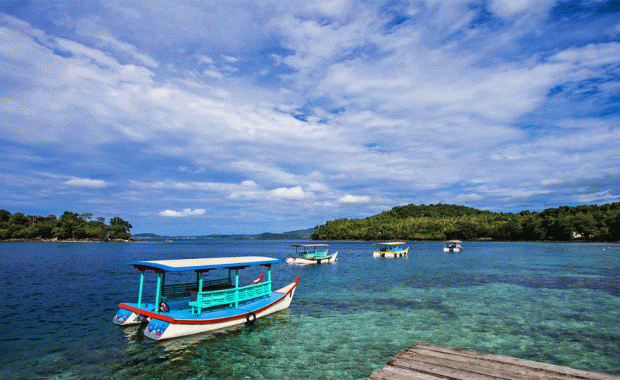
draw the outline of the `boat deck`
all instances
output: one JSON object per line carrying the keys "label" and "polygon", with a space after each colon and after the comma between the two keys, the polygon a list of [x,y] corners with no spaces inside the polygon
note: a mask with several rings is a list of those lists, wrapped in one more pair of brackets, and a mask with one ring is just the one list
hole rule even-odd
{"label": "boat deck", "polygon": [[[235,309],[227,306],[222,306],[205,309],[202,309],[202,315],[192,314],[189,304],[190,298],[170,301],[167,303],[170,309],[170,312],[160,312],[161,315],[179,320],[198,320],[203,319],[208,315],[208,319],[215,318],[225,318],[248,313],[267,306],[281,298],[285,294],[281,293],[273,292],[270,296],[266,296],[258,299],[239,303],[239,308]],[[154,303],[144,304],[143,302],[141,309],[149,311],[154,311]],[[138,303],[125,303],[126,305],[138,308]]]}
{"label": "boat deck", "polygon": [[620,380],[620,377],[595,372],[591,372],[544,363],[515,358],[450,348],[422,343],[418,343],[408,348],[389,361],[385,367],[371,374],[367,380],[402,380],[409,379],[432,380],[443,379],[458,380],[462,379],[473,380],[491,380],[495,379],[518,380],[527,380],[534,379],[545,380],[549,379],[560,380],[590,379],[605,380]]}

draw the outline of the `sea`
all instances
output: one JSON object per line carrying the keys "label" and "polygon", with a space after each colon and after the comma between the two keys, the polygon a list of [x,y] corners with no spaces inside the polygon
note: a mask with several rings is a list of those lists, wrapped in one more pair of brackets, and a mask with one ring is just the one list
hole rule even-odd
{"label": "sea", "polygon": [[[186,239],[172,242],[154,241],[143,243],[0,243],[0,379],[364,379],[404,349],[419,342],[509,356],[620,376],[620,243],[541,243],[465,242],[462,254],[444,253],[442,242],[409,242],[409,256],[404,258],[373,258],[373,242],[328,241],[330,252],[339,251],[337,263],[308,266],[279,264],[272,267],[274,290],[300,278],[290,309],[259,319],[255,324],[159,342],[143,337],[144,326],[120,327],[111,322],[121,302],[138,302],[139,272],[124,262],[139,260],[258,255],[284,259],[294,251],[293,245],[309,241],[273,240]],[[154,298],[155,276],[147,271],[144,298]],[[251,281],[261,272],[260,268],[249,268],[240,272]]]}

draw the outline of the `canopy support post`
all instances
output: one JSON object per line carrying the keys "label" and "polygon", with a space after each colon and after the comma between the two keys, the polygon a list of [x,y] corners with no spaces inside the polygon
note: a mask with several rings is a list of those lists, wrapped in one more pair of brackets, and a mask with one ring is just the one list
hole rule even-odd
{"label": "canopy support post", "polygon": [[138,308],[141,308],[142,298],[143,289],[144,277],[144,271],[141,271],[140,274],[140,283],[138,299]]}
{"label": "canopy support post", "polygon": [[162,276],[162,272],[158,273],[157,282],[156,298],[155,302],[155,306],[154,311],[157,313],[159,309],[160,297],[161,292]]}
{"label": "canopy support post", "polygon": [[204,276],[203,272],[199,272],[198,275],[198,291],[197,300],[199,305],[197,313],[199,315],[201,315],[202,307],[201,308],[202,302],[202,294],[203,290]]}
{"label": "canopy support post", "polygon": [[235,309],[238,309],[239,299],[239,270],[237,269],[235,269]]}
{"label": "canopy support post", "polygon": [[271,296],[271,288],[272,290],[271,281],[271,265],[267,265],[268,271],[267,282],[268,280],[269,286],[269,296]]}

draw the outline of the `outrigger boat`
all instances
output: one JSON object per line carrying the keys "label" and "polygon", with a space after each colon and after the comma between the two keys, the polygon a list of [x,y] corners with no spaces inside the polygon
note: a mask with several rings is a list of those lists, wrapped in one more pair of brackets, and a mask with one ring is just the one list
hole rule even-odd
{"label": "outrigger boat", "polygon": [[406,242],[386,242],[382,243],[376,243],[373,245],[378,245],[379,249],[374,251],[373,254],[374,257],[381,257],[390,258],[402,256],[407,256],[408,251],[409,247],[402,247]]}
{"label": "outrigger boat", "polygon": [[[140,285],[137,303],[119,303],[119,309],[112,322],[121,325],[139,324],[144,320],[150,321],[143,333],[150,339],[161,340],[200,333],[245,323],[253,324],[257,319],[289,307],[299,280],[298,276],[293,283],[272,292],[271,269],[272,264],[282,263],[282,260],[268,257],[248,256],[242,257],[203,258],[191,259],[148,261],[133,261],[125,264],[136,268],[140,273]],[[267,268],[267,279],[263,282],[263,274],[256,280],[245,286],[239,286],[239,270],[250,266],[262,266]],[[144,303],[142,298],[145,272],[152,271],[157,274],[157,285],[154,303]],[[172,272],[196,272],[196,282],[173,284],[166,284],[166,275]],[[215,269],[228,269],[228,277],[206,281],[204,274]]]}
{"label": "outrigger boat", "polygon": [[453,253],[462,252],[463,249],[461,245],[462,241],[458,240],[449,240],[444,243],[444,246],[443,251],[445,252],[449,252]]}
{"label": "outrigger boat", "polygon": [[336,252],[332,255],[328,254],[327,244],[297,244],[292,246],[296,249],[295,255],[287,258],[286,262],[290,264],[312,264],[331,263],[336,260],[338,252]]}

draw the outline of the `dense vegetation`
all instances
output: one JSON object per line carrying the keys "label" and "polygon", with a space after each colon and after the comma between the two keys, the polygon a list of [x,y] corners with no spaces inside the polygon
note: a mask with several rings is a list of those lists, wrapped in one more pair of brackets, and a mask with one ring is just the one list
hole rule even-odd
{"label": "dense vegetation", "polygon": [[105,224],[105,218],[99,217],[95,220],[90,220],[94,217],[92,213],[85,213],[81,214],[65,211],[59,219],[53,214],[46,217],[40,216],[26,215],[19,213],[12,214],[5,210],[0,210],[0,240],[13,239],[51,239],[55,238],[61,240],[81,240],[85,239],[98,240],[130,239],[129,230],[133,227],[128,222],[118,217],[111,218],[109,226]]}
{"label": "dense vegetation", "polygon": [[311,239],[318,240],[433,240],[456,239],[466,240],[477,239],[488,239],[510,241],[569,241],[573,240],[596,241],[620,241],[620,202],[601,205],[587,205],[572,207],[566,206],[548,209],[541,212],[499,213],[479,210],[463,206],[438,204],[434,205],[414,205],[400,206],[364,219],[337,219],[316,227]]}

